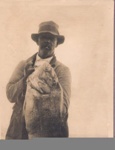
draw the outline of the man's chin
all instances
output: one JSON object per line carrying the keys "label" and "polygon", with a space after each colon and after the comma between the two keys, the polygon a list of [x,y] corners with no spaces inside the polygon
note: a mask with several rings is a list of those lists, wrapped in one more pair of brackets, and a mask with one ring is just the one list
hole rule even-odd
{"label": "man's chin", "polygon": [[43,59],[47,58],[49,56],[46,54],[42,53],[38,53],[39,57]]}
{"label": "man's chin", "polygon": [[40,58],[44,59],[48,57],[47,56],[41,55],[38,54]]}
{"label": "man's chin", "polygon": [[50,50],[42,49],[43,50],[39,50],[38,54],[40,58],[41,57],[43,59],[50,57],[51,57],[52,53],[50,56]]}

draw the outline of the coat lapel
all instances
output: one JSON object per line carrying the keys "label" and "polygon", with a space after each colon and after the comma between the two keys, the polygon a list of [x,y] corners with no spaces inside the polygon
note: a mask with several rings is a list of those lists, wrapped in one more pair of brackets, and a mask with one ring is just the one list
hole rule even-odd
{"label": "coat lapel", "polygon": [[26,60],[26,63],[32,63],[32,65],[33,67],[36,59],[37,52],[36,54],[35,52],[35,54],[31,56],[31,57]]}
{"label": "coat lapel", "polygon": [[[36,60],[36,57],[37,53],[36,53],[25,61],[27,62],[25,63],[32,63],[32,65],[33,67]],[[50,62],[50,65],[54,68],[56,63],[56,59],[55,55],[54,55]]]}
{"label": "coat lapel", "polygon": [[54,55],[50,62],[50,65],[54,68],[56,64],[56,59],[55,55]]}

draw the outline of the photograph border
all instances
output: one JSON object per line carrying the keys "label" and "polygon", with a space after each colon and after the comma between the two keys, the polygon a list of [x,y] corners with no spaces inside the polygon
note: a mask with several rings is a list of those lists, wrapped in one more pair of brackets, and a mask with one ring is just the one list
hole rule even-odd
{"label": "photograph border", "polygon": [[[114,42],[114,46],[113,50],[114,54],[113,57],[114,57],[113,80],[113,112],[113,128],[114,134],[113,132],[114,137],[112,138],[67,138],[49,138],[51,139],[45,138],[40,138],[39,140],[35,139],[31,140],[7,140],[0,140],[0,149],[3,150],[22,150],[20,149],[29,150],[33,150],[31,149],[38,150],[58,150],[75,150],[73,149],[82,150],[113,150],[115,147],[115,108],[115,87],[115,26],[114,29],[114,38],[113,36]],[[113,0],[114,2],[114,27],[115,25],[115,1]]]}

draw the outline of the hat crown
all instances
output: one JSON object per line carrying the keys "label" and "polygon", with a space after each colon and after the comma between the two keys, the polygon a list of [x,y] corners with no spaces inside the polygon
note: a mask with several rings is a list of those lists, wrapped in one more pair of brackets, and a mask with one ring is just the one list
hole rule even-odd
{"label": "hat crown", "polygon": [[46,21],[48,22],[43,22],[39,25],[39,29],[38,33],[40,34],[41,33],[47,32],[51,33],[55,35],[59,35],[58,27],[59,29],[59,27],[55,22],[51,21]]}
{"label": "hat crown", "polygon": [[54,26],[58,29],[60,27],[53,21],[45,21],[47,22],[43,22],[39,24],[39,27],[47,25]]}

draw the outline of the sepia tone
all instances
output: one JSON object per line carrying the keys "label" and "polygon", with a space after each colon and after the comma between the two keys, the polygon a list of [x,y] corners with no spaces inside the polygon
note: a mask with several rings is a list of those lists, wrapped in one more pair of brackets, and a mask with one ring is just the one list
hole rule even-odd
{"label": "sepia tone", "polygon": [[0,66],[1,64],[0,75],[1,75],[0,82],[1,99],[0,104],[0,138],[4,140],[9,123],[12,112],[13,103],[9,102],[6,96],[6,85],[14,69],[21,60],[25,60],[32,55],[37,52],[38,48],[35,42],[31,41],[31,33],[35,33],[38,32],[38,25],[43,21],[47,21],[52,20],[56,22],[59,26],[60,35],[61,34],[65,36],[65,42],[61,45],[57,47],[55,51],[57,59],[69,67],[71,72],[72,78],[71,95],[69,111],[69,117],[68,121],[69,125],[69,137],[113,137],[113,16],[113,0],[70,0],[72,1],[66,0],[47,0],[47,4],[45,0],[36,1],[36,0],[29,1],[19,0],[14,1],[0,0],[0,18],[1,36],[0,49],[1,53],[0,58]]}

